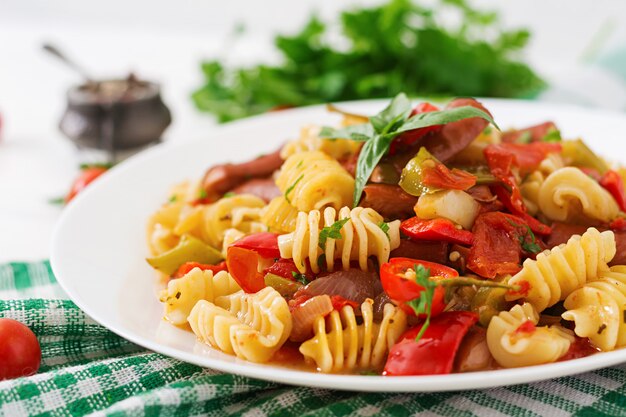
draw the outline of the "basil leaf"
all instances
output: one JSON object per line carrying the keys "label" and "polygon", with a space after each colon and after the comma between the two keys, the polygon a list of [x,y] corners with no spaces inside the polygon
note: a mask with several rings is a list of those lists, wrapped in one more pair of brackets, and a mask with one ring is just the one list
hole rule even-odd
{"label": "basil leaf", "polygon": [[353,207],[357,206],[360,200],[364,187],[369,179],[374,169],[378,164],[382,158],[387,152],[393,139],[397,135],[391,134],[384,135],[386,136],[377,135],[365,142],[360,152],[357,163],[355,177],[355,186],[353,198]]}
{"label": "basil leaf", "polygon": [[356,141],[367,141],[375,134],[374,129],[371,124],[367,123],[362,124],[353,125],[338,129],[330,127],[323,127],[318,136],[323,139],[350,139]]}
{"label": "basil leaf", "polygon": [[400,120],[404,121],[409,115],[411,111],[411,104],[405,93],[399,93],[391,102],[388,106],[375,116],[370,117],[370,122],[376,132],[380,134],[389,132],[393,127],[394,124]]}
{"label": "basil leaf", "polygon": [[421,113],[414,116],[409,119],[393,133],[396,134],[421,128],[437,125],[442,125],[458,121],[469,118],[478,117],[488,121],[499,130],[499,128],[490,115],[479,109],[471,106],[465,106],[437,111]]}

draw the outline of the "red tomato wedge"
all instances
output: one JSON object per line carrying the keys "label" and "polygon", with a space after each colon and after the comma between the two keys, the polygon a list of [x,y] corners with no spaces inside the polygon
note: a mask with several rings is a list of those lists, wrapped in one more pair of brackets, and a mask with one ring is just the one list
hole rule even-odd
{"label": "red tomato wedge", "polygon": [[478,315],[472,312],[464,311],[447,311],[433,318],[420,340],[416,343],[415,339],[421,329],[422,325],[409,329],[390,350],[384,370],[383,375],[389,376],[406,375],[426,375],[447,374],[452,371],[455,357],[461,343],[467,332],[478,320]]}

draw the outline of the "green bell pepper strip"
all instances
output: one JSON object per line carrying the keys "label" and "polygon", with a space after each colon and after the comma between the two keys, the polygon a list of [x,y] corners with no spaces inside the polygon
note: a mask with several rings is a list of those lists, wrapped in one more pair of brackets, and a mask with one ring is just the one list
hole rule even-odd
{"label": "green bell pepper strip", "polygon": [[224,259],[221,253],[216,249],[196,238],[188,235],[183,235],[180,240],[177,246],[172,249],[157,256],[145,259],[154,268],[159,271],[170,276],[176,272],[181,265],[187,262],[196,262],[204,264],[216,264]]}

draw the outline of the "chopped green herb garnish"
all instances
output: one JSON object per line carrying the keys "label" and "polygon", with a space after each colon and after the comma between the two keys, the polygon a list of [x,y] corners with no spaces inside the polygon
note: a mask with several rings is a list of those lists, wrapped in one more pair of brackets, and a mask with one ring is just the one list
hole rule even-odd
{"label": "chopped green herb garnish", "polygon": [[227,192],[223,195],[223,198],[227,198],[232,197],[236,195],[237,194],[231,191]]}
{"label": "chopped green herb garnish", "polygon": [[292,271],[292,276],[296,281],[301,283],[304,285],[310,284],[308,283],[310,282],[308,279],[305,274],[301,274],[294,271]]}
{"label": "chopped green herb garnish", "polygon": [[432,306],[434,295],[434,291],[438,284],[434,281],[430,280],[430,270],[419,264],[415,264],[414,268],[417,284],[423,287],[419,297],[407,302],[407,305],[413,309],[418,317],[421,314],[426,314],[426,318],[420,330],[415,339],[417,343],[422,337],[424,333],[429,326],[432,313]]}
{"label": "chopped green herb garnish", "polygon": [[203,200],[201,199],[206,199],[208,196],[207,191],[204,189],[200,189],[198,193],[198,199]]}
{"label": "chopped green herb garnish", "polygon": [[303,162],[303,160],[300,160],[296,166],[296,168],[300,168],[302,166]]}
{"label": "chopped green herb garnish", "polygon": [[527,252],[535,254],[541,252],[542,250],[541,246],[537,242],[536,236],[530,227],[526,224],[519,224],[509,219],[506,220],[515,228],[526,228],[526,233],[518,235],[518,239],[520,243],[522,249]]}
{"label": "chopped green herb garnish", "polygon": [[285,192],[284,196],[287,202],[291,204],[291,199],[290,201],[289,195],[291,192],[302,179],[304,175],[302,173],[291,186],[289,186]]}
{"label": "chopped green herb garnish", "polygon": [[115,165],[112,163],[107,163],[109,162],[105,163],[88,163],[80,164],[79,166],[80,170],[84,170],[92,168],[100,168],[109,169],[113,167]]}
{"label": "chopped green herb garnish", "polygon": [[345,218],[335,222],[330,226],[325,227],[320,231],[319,236],[318,246],[323,250],[325,249],[326,242],[328,238],[335,239],[341,239],[342,237],[340,232],[343,227],[349,220],[349,218]]}
{"label": "chopped green herb garnish", "polygon": [[360,375],[367,376],[379,376],[380,374],[374,371],[370,370],[366,371],[362,371],[360,374]]}
{"label": "chopped green herb garnish", "polygon": [[171,203],[173,203],[177,201],[177,197],[174,193],[174,195],[171,195],[168,200]]}
{"label": "chopped green herb garnish", "polygon": [[378,224],[378,225],[382,231],[386,234],[386,235],[389,240],[389,225],[385,222],[383,221]]}
{"label": "chopped green herb garnish", "polygon": [[323,253],[319,255],[317,259],[317,263],[318,267],[322,270],[325,270],[326,264],[326,257],[324,253]]}
{"label": "chopped green herb garnish", "polygon": [[548,131],[548,132],[542,139],[543,142],[558,142],[562,141],[560,130],[556,129],[552,129]]}

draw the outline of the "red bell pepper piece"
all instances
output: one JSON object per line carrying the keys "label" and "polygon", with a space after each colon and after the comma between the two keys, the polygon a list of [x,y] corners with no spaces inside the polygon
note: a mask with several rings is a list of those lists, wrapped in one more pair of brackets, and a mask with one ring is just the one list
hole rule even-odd
{"label": "red bell pepper piece", "polygon": [[211,270],[214,274],[221,271],[227,271],[227,266],[225,261],[223,261],[218,264],[214,265],[203,264],[196,262],[187,262],[181,265],[175,273],[173,277],[175,278],[179,278],[185,275],[193,269],[195,268],[199,268],[204,271],[205,270]]}
{"label": "red bell pepper piece", "polygon": [[403,233],[410,238],[416,240],[439,241],[443,241],[465,245],[471,245],[473,240],[473,236],[472,232],[465,230],[457,229],[453,222],[447,219],[442,218],[438,219],[426,220],[413,217],[402,222],[400,228]]}
{"label": "red bell pepper piece", "polygon": [[359,307],[358,303],[354,301],[345,299],[345,298],[339,295],[333,295],[329,298],[331,298],[331,302],[334,310],[340,311],[344,306],[348,305],[355,309]]}
{"label": "red bell pepper piece", "polygon": [[278,234],[263,232],[249,235],[235,242],[228,248],[226,261],[228,270],[231,275],[246,293],[255,293],[265,287],[264,276],[259,270],[259,266],[264,261],[273,260],[280,257],[277,239]]}
{"label": "red bell pepper piece", "polygon": [[[393,258],[387,263],[381,265],[380,270],[381,283],[384,290],[391,299],[399,303],[405,312],[415,315],[415,311],[404,303],[420,297],[424,288],[414,280],[406,278],[406,274],[407,270],[413,269],[415,265],[421,265],[425,268],[430,270],[430,275],[446,278],[453,278],[458,277],[458,272],[451,268],[436,263],[407,258]],[[445,289],[440,286],[435,289],[431,310],[431,313],[433,317],[442,312],[445,307]]]}
{"label": "red bell pepper piece", "polygon": [[618,217],[610,223],[609,228],[614,231],[626,231],[626,218],[622,217]]}
{"label": "red bell pepper piece", "polygon": [[[400,149],[409,147],[417,142],[427,134],[434,131],[440,130],[442,126],[440,125],[436,125],[404,132],[393,140],[390,146],[389,155],[393,155]],[[411,112],[409,117],[412,117],[418,114],[435,111],[439,111],[439,108],[427,102],[424,102],[417,105]]]}
{"label": "red bell pepper piece", "polygon": [[429,326],[425,331],[421,339],[417,343],[415,339],[421,329],[421,325],[408,330],[390,350],[383,374],[388,376],[407,375],[424,375],[447,374],[452,371],[455,357],[462,340],[468,331],[478,320],[478,315],[472,312],[464,311],[447,311],[432,319]]}
{"label": "red bell pepper piece", "polygon": [[622,177],[614,170],[609,170],[603,175],[599,181],[599,184],[609,192],[613,197],[622,211],[626,211],[626,196],[625,189]]}
{"label": "red bell pepper piece", "polygon": [[[300,273],[292,259],[286,259],[283,258],[279,259],[263,272],[266,274],[269,273],[291,280],[295,281],[294,273],[299,275]],[[311,278],[312,274],[309,275],[307,270],[307,277]]]}
{"label": "red bell pepper piece", "polygon": [[256,233],[244,237],[234,242],[230,247],[236,247],[253,250],[254,251],[264,258],[280,258],[280,251],[278,245],[278,239],[277,241],[278,234],[267,232],[262,232]]}

